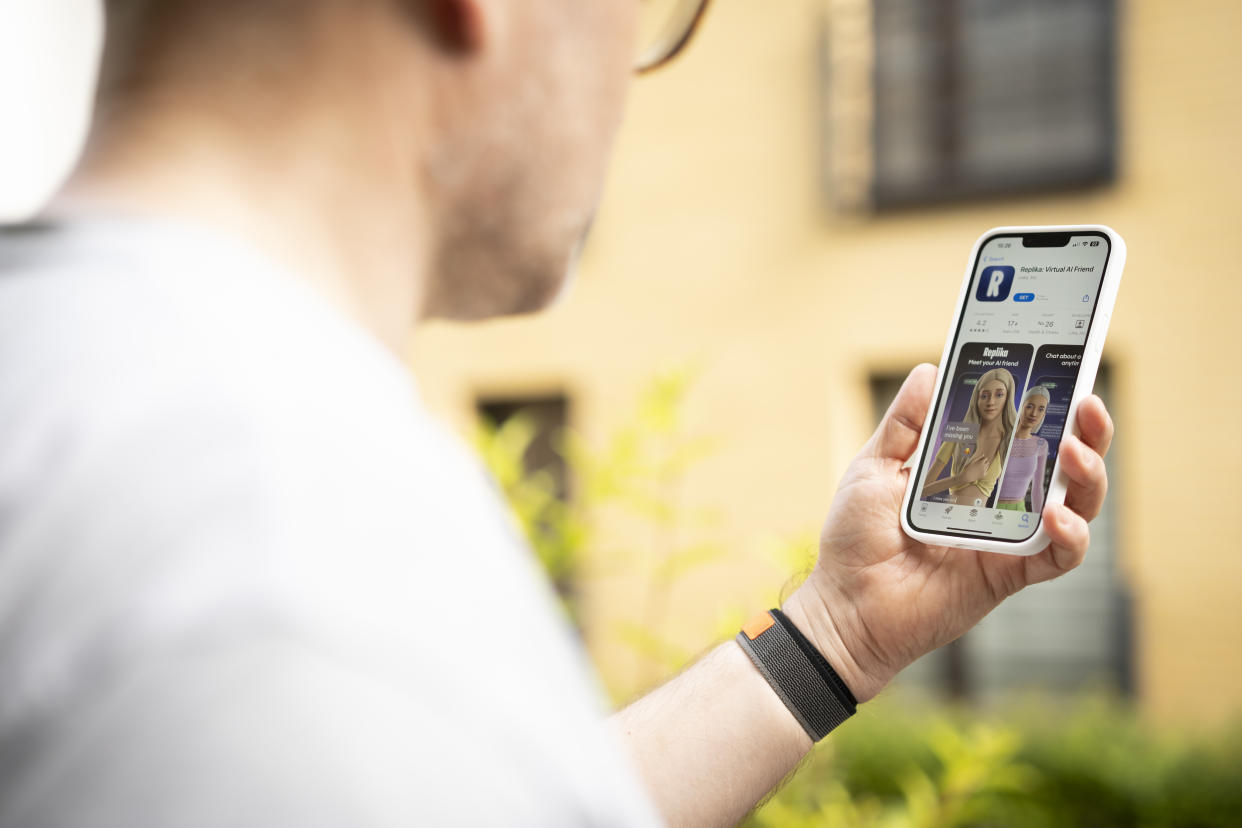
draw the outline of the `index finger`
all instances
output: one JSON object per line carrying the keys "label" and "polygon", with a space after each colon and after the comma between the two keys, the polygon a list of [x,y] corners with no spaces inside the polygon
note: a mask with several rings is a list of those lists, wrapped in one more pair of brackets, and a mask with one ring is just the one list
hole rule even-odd
{"label": "index finger", "polygon": [[1107,454],[1114,435],[1114,425],[1102,400],[1094,393],[1082,401],[1077,412],[1077,423],[1079,434],[1083,442],[1102,457]]}

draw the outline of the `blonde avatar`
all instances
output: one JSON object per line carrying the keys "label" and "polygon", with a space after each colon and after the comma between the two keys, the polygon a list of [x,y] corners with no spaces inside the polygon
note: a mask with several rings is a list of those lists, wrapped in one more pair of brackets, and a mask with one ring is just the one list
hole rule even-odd
{"label": "blonde avatar", "polygon": [[[978,435],[974,447],[958,442],[945,442],[937,453],[922,493],[923,498],[948,490],[950,502],[967,505],[983,505],[991,494],[1001,473],[1003,457],[1012,437],[1017,419],[1015,403],[1015,382],[1011,373],[1002,367],[985,372],[975,384],[964,422],[978,424]],[[938,480],[946,465],[950,465],[950,475],[943,480]]]}

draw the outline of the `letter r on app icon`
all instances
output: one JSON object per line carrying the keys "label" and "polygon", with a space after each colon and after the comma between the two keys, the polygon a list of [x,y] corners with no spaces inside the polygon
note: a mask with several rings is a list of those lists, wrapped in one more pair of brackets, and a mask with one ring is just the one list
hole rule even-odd
{"label": "letter r on app icon", "polygon": [[983,302],[992,302],[1003,301],[1008,298],[1012,285],[1015,269],[1011,266],[991,266],[983,269],[979,279],[976,295],[977,300]]}

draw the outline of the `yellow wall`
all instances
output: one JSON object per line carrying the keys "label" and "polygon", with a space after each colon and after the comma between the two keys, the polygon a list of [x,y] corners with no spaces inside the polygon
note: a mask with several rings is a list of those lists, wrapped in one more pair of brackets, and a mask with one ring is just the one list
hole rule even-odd
{"label": "yellow wall", "polygon": [[[826,210],[819,183],[816,40],[820,3],[813,0],[772,5],[718,0],[688,56],[665,71],[636,81],[601,212],[572,298],[544,316],[465,327],[433,325],[418,335],[412,360],[431,406],[466,427],[476,394],[568,390],[574,427],[598,440],[626,415],[640,386],[662,366],[692,364],[701,371],[688,404],[688,430],[717,437],[721,448],[692,472],[679,495],[685,504],[718,508],[717,534],[738,549],[728,561],[698,570],[673,588],[669,625],[692,650],[708,645],[729,607],[758,608],[784,577],[762,554],[762,539],[815,528],[842,470],[871,427],[868,375],[938,358],[970,244],[984,229],[1001,224],[1106,223],[1128,239],[1129,262],[1105,355],[1114,372],[1114,412],[1125,467],[1117,470],[1122,564],[1136,595],[1137,684],[1140,702],[1157,717],[1217,719],[1242,708],[1242,561],[1237,515],[1242,444],[1231,425],[1242,406],[1242,374],[1233,337],[1242,296],[1238,237],[1242,228],[1242,49],[1242,5],[1224,0],[1124,3],[1121,21],[1121,166],[1116,184],[1082,193],[848,218]],[[588,580],[588,635],[604,670],[618,687],[633,689],[633,657],[618,639],[614,619],[632,616],[645,591],[641,577],[597,561]],[[618,524],[614,540],[643,550],[645,540]]]}

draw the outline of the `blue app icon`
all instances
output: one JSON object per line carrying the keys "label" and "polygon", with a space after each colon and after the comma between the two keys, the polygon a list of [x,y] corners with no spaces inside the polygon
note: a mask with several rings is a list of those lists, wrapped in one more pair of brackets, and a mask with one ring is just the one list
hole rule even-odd
{"label": "blue app icon", "polygon": [[976,292],[976,300],[983,302],[992,302],[1003,301],[1008,298],[1014,277],[1015,269],[1011,266],[988,266],[982,270]]}

